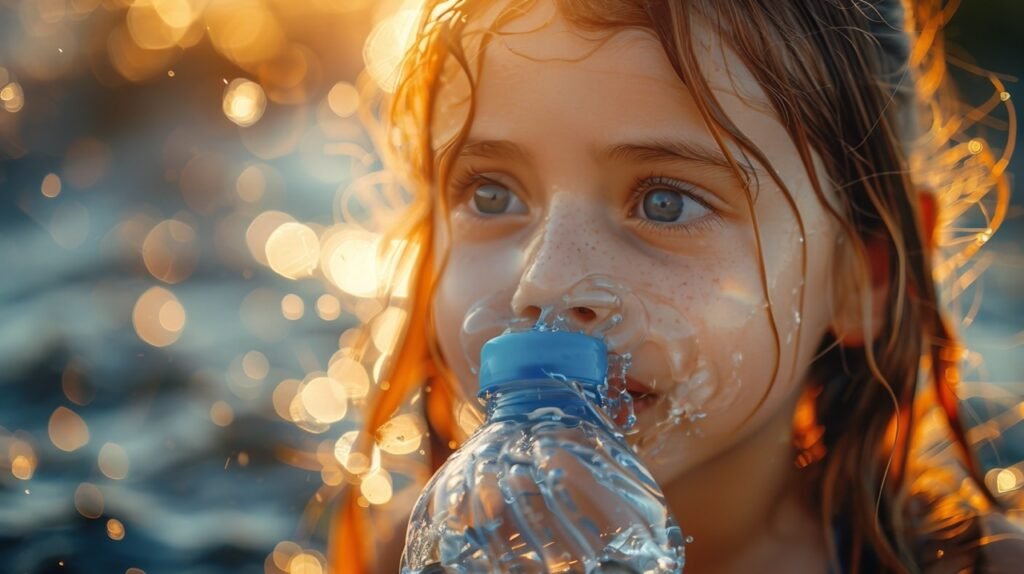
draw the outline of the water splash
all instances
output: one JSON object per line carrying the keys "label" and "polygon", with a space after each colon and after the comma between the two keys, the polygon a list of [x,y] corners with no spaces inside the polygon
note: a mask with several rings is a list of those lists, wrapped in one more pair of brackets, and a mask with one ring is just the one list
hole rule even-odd
{"label": "water splash", "polygon": [[[702,436],[699,426],[705,419],[734,405],[741,387],[740,367],[743,361],[742,354],[735,354],[724,364],[715,364],[701,348],[697,327],[677,303],[625,279],[596,274],[587,276],[569,286],[561,296],[548,304],[540,306],[537,315],[525,316],[512,310],[516,291],[509,289],[489,294],[471,306],[465,317],[460,336],[464,357],[474,375],[479,372],[479,351],[485,342],[503,333],[526,330],[578,332],[602,339],[608,348],[608,372],[599,394],[599,403],[608,417],[623,434],[652,454],[663,450],[668,437],[678,435],[668,430],[682,425],[688,434]],[[752,299],[741,313],[746,321],[755,319],[767,304]]]}

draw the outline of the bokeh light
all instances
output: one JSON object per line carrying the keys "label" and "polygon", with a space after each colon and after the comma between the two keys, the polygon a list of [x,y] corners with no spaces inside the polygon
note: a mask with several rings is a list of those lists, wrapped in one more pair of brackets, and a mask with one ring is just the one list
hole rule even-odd
{"label": "bokeh light", "polygon": [[287,572],[292,558],[301,553],[302,549],[299,545],[294,542],[285,540],[278,543],[271,554],[274,565],[280,570]]}
{"label": "bokeh light", "polygon": [[347,412],[347,396],[341,383],[329,377],[322,376],[314,378],[304,385],[299,394],[306,411],[316,420],[323,423],[332,423],[341,420]]}
{"label": "bokeh light", "polygon": [[256,380],[265,378],[269,371],[270,366],[267,358],[263,353],[254,350],[246,353],[242,359],[242,368],[247,377]]}
{"label": "bokeh light", "polygon": [[316,305],[316,310],[319,317],[326,321],[332,321],[338,318],[341,313],[341,307],[338,298],[330,294],[324,294],[317,298]]}
{"label": "bokeh light", "polygon": [[3,427],[0,427],[0,467],[8,468],[15,478],[25,481],[31,480],[39,464],[35,450],[30,443],[22,438],[8,435]]}
{"label": "bokeh light", "polygon": [[94,519],[99,518],[103,514],[105,503],[103,494],[96,485],[89,483],[82,483],[77,488],[74,495],[74,505],[77,511],[83,516],[87,518]]}
{"label": "bokeh light", "polygon": [[125,536],[125,529],[123,523],[116,519],[111,518],[107,522],[106,528],[108,537],[112,540],[117,541],[123,540]]}
{"label": "bokeh light", "polygon": [[258,165],[248,165],[239,175],[236,182],[236,191],[240,198],[249,203],[257,203],[262,199],[266,191],[267,183],[264,168]]}
{"label": "bokeh light", "polygon": [[0,88],[0,103],[7,112],[14,113],[21,111],[25,104],[24,95],[21,85],[16,82],[10,82]]}
{"label": "bokeh light", "polygon": [[274,271],[283,276],[290,279],[298,279],[310,276],[319,264],[320,254],[320,246],[316,233],[307,226],[296,222],[286,222],[279,226],[272,232],[267,240],[265,248],[267,262]]}
{"label": "bokeh light", "polygon": [[1018,489],[1022,486],[1021,473],[1018,469],[1004,469],[997,470],[995,482],[996,482],[996,492],[1002,494]]}
{"label": "bokeh light", "polygon": [[350,431],[343,434],[335,443],[334,455],[337,461],[349,472],[356,475],[364,475],[380,468],[380,448],[374,443],[372,447],[370,456],[353,448],[359,437],[359,431]]}
{"label": "bokeh light", "polygon": [[266,96],[262,87],[258,84],[242,78],[233,80],[228,85],[224,92],[222,108],[226,117],[233,122],[241,127],[248,127],[253,125],[261,119],[266,109]]}
{"label": "bokeh light", "polygon": [[99,453],[98,462],[100,470],[104,476],[113,480],[119,480],[123,479],[127,476],[129,468],[129,460],[128,455],[124,448],[116,443],[109,442],[104,444]]}
{"label": "bokeh light", "polygon": [[360,483],[360,491],[367,501],[375,505],[380,505],[385,504],[391,500],[393,493],[393,487],[391,475],[384,468],[379,468],[363,477]]}
{"label": "bokeh light", "polygon": [[291,412],[291,405],[297,398],[301,385],[301,381],[294,379],[286,379],[278,384],[274,389],[272,395],[272,400],[273,408],[280,418],[290,422],[294,422]]}
{"label": "bokeh light", "polygon": [[331,379],[339,382],[346,395],[354,400],[365,397],[369,391],[370,383],[369,375],[362,364],[349,356],[344,351],[340,351],[331,358],[327,373]]}
{"label": "bokeh light", "polygon": [[347,82],[337,82],[331,89],[328,94],[328,103],[331,111],[339,117],[346,118],[352,116],[358,108],[360,101],[359,93],[356,87]]}
{"label": "bokeh light", "polygon": [[[250,401],[258,399],[263,393],[264,387],[264,377],[251,375],[259,375],[261,371],[254,371],[252,359],[247,366],[246,358],[251,351],[232,359],[228,368],[227,377],[228,387],[236,397]],[[260,364],[256,358],[256,365]]]}
{"label": "bokeh light", "polygon": [[[284,46],[285,40],[284,34],[269,7],[263,0],[237,0],[229,3],[212,3],[206,12],[207,32],[215,48],[227,58],[244,69],[252,69],[255,64],[272,57]],[[245,18],[240,18],[239,14],[244,14]]]}
{"label": "bokeh light", "polygon": [[289,214],[274,210],[268,210],[254,217],[246,230],[246,244],[254,259],[269,266],[266,251],[266,245],[272,233],[286,223],[295,222],[294,218]]}
{"label": "bokeh light", "polygon": [[[148,49],[138,44],[134,38],[127,23],[115,27],[110,33],[107,39],[107,56],[114,70],[123,78],[132,82],[141,83],[151,79],[162,71],[174,61],[174,53],[169,49]],[[155,39],[154,45],[160,44],[159,39]]]}
{"label": "bokeh light", "polygon": [[95,395],[95,389],[85,380],[84,375],[85,367],[77,362],[71,360],[65,368],[61,376],[61,388],[64,395],[71,402],[79,406],[85,406],[92,402]]}
{"label": "bokeh light", "polygon": [[324,574],[323,565],[319,558],[310,553],[299,553],[290,559],[288,566],[288,570],[289,574]]}
{"label": "bokeh light", "polygon": [[381,266],[378,262],[377,251],[380,239],[376,234],[350,227],[340,227],[326,233],[321,250],[321,268],[326,278],[342,291],[357,297],[372,297],[380,290]]}
{"label": "bokeh light", "polygon": [[183,39],[193,19],[193,12],[188,0],[150,0],[133,2],[127,13],[126,22],[132,40],[141,48],[152,51],[172,48]]}
{"label": "bokeh light", "polygon": [[282,298],[281,305],[282,314],[286,319],[293,320],[301,319],[304,314],[305,305],[301,297],[293,293],[289,293]]}
{"label": "bokeh light", "polygon": [[31,479],[35,471],[35,465],[33,459],[25,455],[19,455],[14,456],[11,462],[11,472],[13,476],[21,480],[27,480]]}
{"label": "bokeh light", "polygon": [[132,315],[132,322],[138,337],[147,343],[155,347],[165,347],[177,341],[183,330],[187,320],[185,310],[173,293],[161,287],[151,287],[140,296],[136,302]]}
{"label": "bokeh light", "polygon": [[234,421],[234,411],[228,402],[223,401],[215,401],[210,408],[210,418],[212,422],[218,426],[223,427],[229,426]]}
{"label": "bokeh light", "polygon": [[86,445],[89,441],[90,436],[88,427],[83,419],[75,412],[65,407],[59,407],[51,414],[48,426],[48,433],[51,441],[58,449],[68,452],[74,451]]}
{"label": "bokeh light", "polygon": [[393,92],[397,84],[402,57],[412,43],[416,24],[420,15],[420,10],[406,9],[389,16],[377,24],[369,36],[365,45],[363,54],[367,72],[385,92]]}
{"label": "bokeh light", "polygon": [[388,354],[393,350],[404,330],[404,326],[407,314],[405,310],[399,307],[388,307],[375,318],[372,323],[371,331],[373,342],[377,349],[383,353]]}
{"label": "bokeh light", "polygon": [[391,454],[402,455],[414,452],[419,449],[426,427],[425,421],[419,416],[407,413],[399,415],[391,419],[378,430],[378,444],[381,450]]}
{"label": "bokeh light", "polygon": [[45,197],[54,198],[60,194],[61,190],[61,182],[60,178],[57,174],[51,173],[45,176],[41,185],[41,192]]}
{"label": "bokeh light", "polygon": [[173,219],[160,222],[147,234],[142,247],[142,253],[145,266],[154,277],[168,284],[179,283],[191,275],[199,258],[199,248],[195,230],[188,224],[182,221]]}

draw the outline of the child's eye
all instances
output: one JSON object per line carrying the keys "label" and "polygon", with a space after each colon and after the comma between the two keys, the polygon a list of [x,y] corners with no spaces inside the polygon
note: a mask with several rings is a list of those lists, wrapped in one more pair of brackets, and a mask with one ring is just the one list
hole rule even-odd
{"label": "child's eye", "polygon": [[683,229],[698,222],[707,222],[716,217],[714,212],[705,202],[698,198],[692,185],[661,177],[649,177],[639,181],[634,192],[634,207],[630,216],[637,217],[639,226],[664,230]]}
{"label": "child's eye", "polygon": [[473,209],[480,215],[497,215],[509,213],[525,213],[526,209],[521,200],[512,192],[500,184],[484,183],[475,189],[472,200]]}
{"label": "child's eye", "polygon": [[471,194],[468,203],[472,212],[480,216],[487,217],[508,214],[518,214],[527,213],[527,207],[520,198],[506,186],[474,170],[469,170],[463,174],[454,177],[452,181],[452,189],[457,198]]}
{"label": "child's eye", "polygon": [[643,211],[646,217],[652,220],[662,222],[674,222],[683,214],[684,208],[684,196],[677,191],[664,189],[659,189],[646,192],[642,205]]}

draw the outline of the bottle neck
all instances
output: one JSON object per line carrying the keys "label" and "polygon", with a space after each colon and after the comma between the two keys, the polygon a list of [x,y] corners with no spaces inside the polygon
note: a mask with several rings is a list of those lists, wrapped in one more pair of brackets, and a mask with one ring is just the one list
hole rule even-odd
{"label": "bottle neck", "polygon": [[587,384],[549,379],[518,381],[495,385],[480,394],[485,404],[487,422],[512,418],[539,415],[546,409],[558,409],[552,413],[567,416],[592,418],[596,416],[594,410],[601,401],[596,387]]}

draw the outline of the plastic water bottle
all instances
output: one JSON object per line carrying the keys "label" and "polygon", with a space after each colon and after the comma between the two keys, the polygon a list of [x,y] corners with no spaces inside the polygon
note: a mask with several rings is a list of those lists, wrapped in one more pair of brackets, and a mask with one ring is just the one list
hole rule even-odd
{"label": "plastic water bottle", "polygon": [[411,513],[402,562],[402,574],[453,573],[681,573],[684,561],[684,539],[669,511],[659,486],[635,456],[600,406],[607,369],[607,351],[603,341],[581,333],[550,331],[509,332],[485,343],[481,356],[479,396],[486,406],[486,421],[429,481]]}

